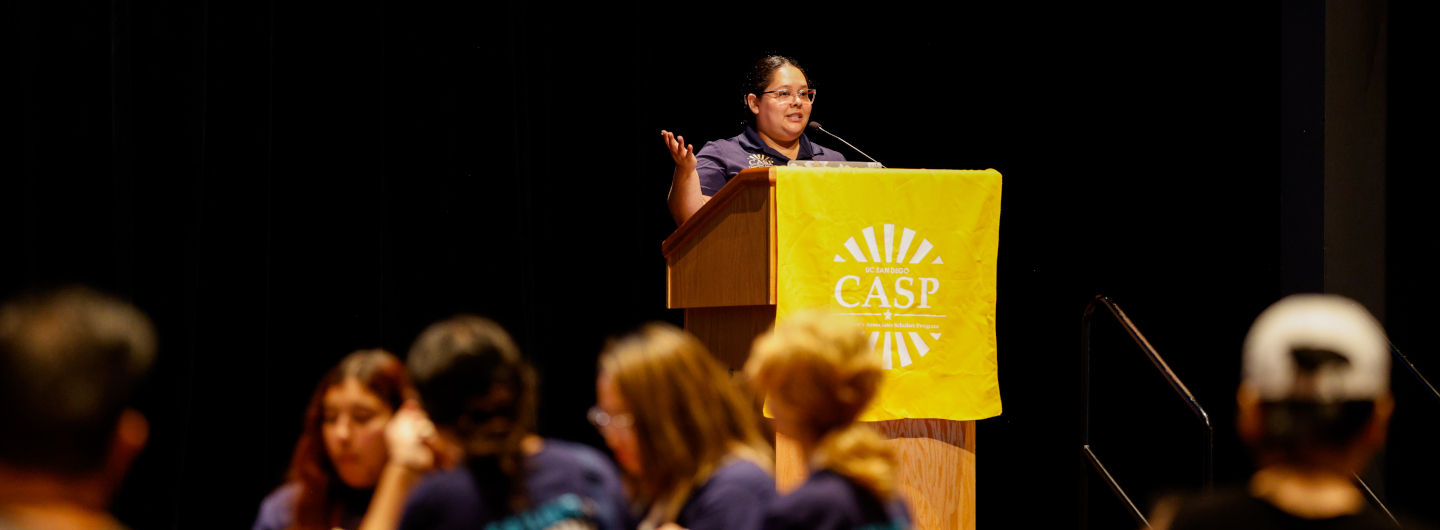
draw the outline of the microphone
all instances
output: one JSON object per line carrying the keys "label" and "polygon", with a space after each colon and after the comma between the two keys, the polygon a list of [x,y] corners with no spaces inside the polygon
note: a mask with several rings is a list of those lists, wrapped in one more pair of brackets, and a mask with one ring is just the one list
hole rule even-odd
{"label": "microphone", "polygon": [[822,132],[840,141],[846,145],[871,161],[881,165],[882,168],[885,167],[872,157],[850,144],[838,136],[825,130],[817,121],[810,121],[807,126],[808,129]]}

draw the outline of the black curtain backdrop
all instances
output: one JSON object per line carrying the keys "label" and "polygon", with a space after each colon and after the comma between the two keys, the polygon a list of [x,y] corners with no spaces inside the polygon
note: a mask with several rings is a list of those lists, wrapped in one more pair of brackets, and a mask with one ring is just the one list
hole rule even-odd
{"label": "black curtain backdrop", "polygon": [[[17,135],[0,191],[0,220],[8,233],[0,260],[0,295],[75,281],[127,296],[156,319],[162,343],[153,377],[137,405],[152,421],[152,439],[114,503],[121,520],[136,528],[248,528],[264,495],[280,484],[315,380],[340,357],[355,349],[381,347],[402,354],[425,324],[465,311],[492,317],[511,331],[543,376],[541,433],[604,446],[582,415],[592,405],[596,355],[607,339],[649,321],[682,322],[682,312],[666,309],[662,240],[675,228],[664,206],[672,166],[657,134],[667,128],[697,144],[738,134],[739,81],[744,67],[766,51],[798,56],[822,93],[813,117],[891,167],[996,168],[1005,175],[998,315],[1003,416],[978,423],[978,516],[981,527],[1073,526],[1079,509],[1078,350],[1081,309],[1097,293],[1117,299],[1209,410],[1217,423],[1217,478],[1223,483],[1242,481],[1251,468],[1231,428],[1241,340],[1253,317],[1281,294],[1280,183],[1274,169],[1274,12],[1234,12],[1208,6],[937,7],[909,4],[846,11],[826,4],[556,5],[519,2],[24,2],[6,9],[19,36],[18,101],[7,114]],[[1199,484],[1197,432],[1185,407],[1112,323],[1097,324],[1095,449],[1140,501]],[[1108,493],[1091,483],[1092,518],[1129,525]]]}
{"label": "black curtain backdrop", "polygon": [[[1437,137],[1431,124],[1440,119],[1440,110],[1433,95],[1440,86],[1429,73],[1440,39],[1424,27],[1415,2],[1391,2],[1389,16],[1389,63],[1387,127],[1386,260],[1387,329],[1391,339],[1435,385],[1440,376],[1434,337],[1435,323],[1440,316],[1440,284],[1430,252],[1434,246],[1437,221],[1433,213],[1433,171],[1428,170]],[[1398,403],[1385,452],[1386,500],[1432,522],[1440,520],[1440,507],[1434,501],[1440,493],[1434,474],[1440,471],[1440,454],[1433,450],[1434,425],[1440,417],[1440,406],[1409,373],[1399,368],[1392,369],[1392,390]]]}

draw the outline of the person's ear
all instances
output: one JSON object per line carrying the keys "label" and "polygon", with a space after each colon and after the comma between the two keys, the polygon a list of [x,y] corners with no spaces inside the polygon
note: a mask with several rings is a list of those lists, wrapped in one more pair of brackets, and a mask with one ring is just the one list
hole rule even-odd
{"label": "person's ear", "polygon": [[1242,383],[1237,391],[1236,397],[1237,403],[1237,435],[1248,445],[1255,447],[1263,440],[1264,422],[1257,390],[1250,383]]}
{"label": "person's ear", "polygon": [[754,114],[758,115],[760,112],[757,101],[757,97],[754,93],[746,95],[746,103],[750,111]]}
{"label": "person's ear", "polygon": [[142,414],[135,410],[127,408],[122,412],[113,434],[104,470],[107,482],[113,485],[118,485],[135,459],[143,449],[148,440],[149,430],[148,422]]}
{"label": "person's ear", "polygon": [[1388,423],[1394,411],[1394,399],[1391,393],[1387,392],[1375,399],[1371,421],[1367,426],[1364,435],[1368,443],[1375,447],[1383,445],[1388,429]]}

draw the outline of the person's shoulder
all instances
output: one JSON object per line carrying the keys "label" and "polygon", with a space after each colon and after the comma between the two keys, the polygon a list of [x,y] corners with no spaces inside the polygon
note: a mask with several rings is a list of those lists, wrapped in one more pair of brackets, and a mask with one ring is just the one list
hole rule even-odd
{"label": "person's shoulder", "polygon": [[778,496],[774,479],[768,472],[749,460],[737,459],[721,466],[698,488],[692,494],[685,507],[703,511],[709,511],[719,508],[730,508],[743,506],[748,508],[765,507]]}
{"label": "person's shoulder", "polygon": [[697,156],[704,155],[715,155],[722,151],[727,152],[744,152],[744,147],[742,144],[745,134],[742,132],[734,137],[725,138],[712,140],[705,142],[697,152]]}
{"label": "person's shoulder", "polygon": [[845,477],[830,470],[821,470],[813,473],[803,485],[772,503],[766,519],[765,529],[805,528],[815,530],[840,530],[853,529],[880,530],[909,528],[910,517],[900,498],[882,499]]}
{"label": "person's shoulder", "polygon": [[856,495],[856,488],[848,479],[832,471],[826,470],[821,470],[812,474],[806,482],[785,497],[793,502],[800,502],[818,500],[831,500],[828,502],[854,502]]}
{"label": "person's shoulder", "polygon": [[1262,522],[1271,519],[1274,515],[1266,503],[1247,494],[1244,490],[1237,488],[1223,488],[1207,494],[1194,494],[1174,496],[1161,501],[1151,519],[1170,519],[1169,528],[1176,529],[1217,527],[1238,521],[1247,521],[1262,528],[1268,526]]}
{"label": "person's shoulder", "polygon": [[428,474],[416,484],[409,497],[411,504],[421,503],[438,499],[449,499],[474,498],[478,496],[479,489],[474,477],[464,466],[458,468],[438,471]]}
{"label": "person's shoulder", "polygon": [[433,472],[421,479],[408,496],[398,530],[468,527],[470,522],[482,520],[485,512],[481,499],[479,487],[470,471],[463,466],[458,468]]}
{"label": "person's shoulder", "polygon": [[771,504],[777,496],[774,479],[763,469],[751,461],[737,458],[722,465],[698,488],[693,491],[678,515],[676,523],[693,530],[752,530],[760,527],[765,514],[763,510]]}
{"label": "person's shoulder", "polygon": [[297,482],[287,482],[276,489],[266,496],[262,502],[262,507],[268,507],[275,508],[288,507],[293,508],[302,490],[303,486]]}
{"label": "person's shoulder", "polygon": [[1175,530],[1217,528],[1238,526],[1258,528],[1290,528],[1301,522],[1305,522],[1307,526],[1321,525],[1338,530],[1347,529],[1394,527],[1395,523],[1377,511],[1368,508],[1357,514],[1318,520],[1306,520],[1285,512],[1239,488],[1225,488],[1212,493],[1177,497],[1165,502],[1173,503],[1173,519],[1168,527]]}
{"label": "person's shoulder", "polygon": [[811,160],[822,161],[847,161],[846,157],[841,152],[812,141],[811,146],[820,152],[811,157]]}
{"label": "person's shoulder", "polygon": [[547,438],[541,451],[530,458],[536,462],[552,466],[568,466],[584,470],[614,473],[615,469],[603,453],[596,449],[587,445],[575,442]]}
{"label": "person's shoulder", "polygon": [[[609,489],[618,488],[620,483],[619,471],[603,453],[587,445],[555,439],[546,439],[544,447],[540,452],[528,458],[525,465],[528,479],[536,487],[547,490],[564,491],[585,491],[594,492],[593,488]],[[542,494],[538,490],[531,494]]]}
{"label": "person's shoulder", "polygon": [[253,526],[253,530],[282,530],[290,527],[293,523],[296,503],[303,487],[297,482],[288,482],[269,494],[262,500],[259,512]]}
{"label": "person's shoulder", "polygon": [[827,519],[836,515],[836,508],[854,506],[857,502],[856,492],[848,480],[830,471],[818,471],[810,476],[806,482],[796,489],[774,501],[769,511],[772,518],[776,517],[791,520],[809,521],[818,517]]}
{"label": "person's shoulder", "polygon": [[528,458],[525,465],[527,489],[533,501],[540,504],[562,501],[571,493],[591,504],[598,528],[605,530],[633,527],[628,520],[629,516],[619,472],[606,456],[598,450],[585,444],[546,438],[543,450]]}
{"label": "person's shoulder", "polygon": [[739,146],[744,141],[746,134],[744,130],[732,137],[715,140],[706,143],[724,143]]}
{"label": "person's shoulder", "polygon": [[756,492],[763,495],[775,496],[775,480],[771,474],[752,461],[745,459],[736,459],[717,470],[707,482],[707,486],[712,484],[725,488],[733,487]]}

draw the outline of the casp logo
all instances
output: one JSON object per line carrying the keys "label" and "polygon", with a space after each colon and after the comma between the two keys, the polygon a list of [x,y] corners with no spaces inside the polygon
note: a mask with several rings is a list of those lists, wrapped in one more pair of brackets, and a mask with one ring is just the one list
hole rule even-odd
{"label": "casp logo", "polygon": [[836,253],[833,260],[838,277],[834,285],[834,300],[841,307],[855,312],[839,313],[862,318],[863,333],[868,334],[871,348],[879,348],[883,369],[894,369],[898,357],[899,367],[906,367],[918,361],[933,349],[925,337],[938,342],[946,315],[933,311],[942,290],[937,266],[945,264],[933,243],[922,236],[916,245],[916,231],[902,226],[898,243],[894,224],[881,224],[879,238],[873,225],[860,230],[866,247],[861,247],[854,236],[850,237],[843,243],[844,253]]}

